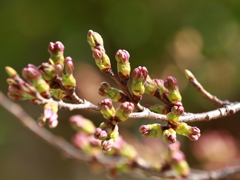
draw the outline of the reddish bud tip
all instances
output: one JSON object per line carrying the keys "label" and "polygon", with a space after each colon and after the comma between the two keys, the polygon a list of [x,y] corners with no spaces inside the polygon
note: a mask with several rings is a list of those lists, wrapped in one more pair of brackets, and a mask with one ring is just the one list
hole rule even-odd
{"label": "reddish bud tip", "polygon": [[115,56],[116,60],[121,63],[124,63],[129,61],[130,55],[128,52],[129,51],[123,50],[118,50]]}

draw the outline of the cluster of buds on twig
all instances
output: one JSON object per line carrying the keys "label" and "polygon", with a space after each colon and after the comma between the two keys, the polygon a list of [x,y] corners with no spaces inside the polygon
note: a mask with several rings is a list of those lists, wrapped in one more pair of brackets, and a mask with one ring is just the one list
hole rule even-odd
{"label": "cluster of buds on twig", "polygon": [[127,102],[127,101],[123,103],[116,109],[113,107],[112,100],[108,99],[105,99],[100,102],[99,103],[99,107],[100,111],[105,119],[109,120],[109,122],[104,122],[96,129],[95,133],[95,137],[98,139],[102,140],[102,145],[103,149],[105,152],[110,151],[113,146],[114,143],[118,136],[118,127],[117,123],[123,121],[127,120],[129,116],[133,111],[134,107],[133,103]]}
{"label": "cluster of buds on twig", "polygon": [[80,115],[75,115],[70,117],[69,121],[73,129],[78,132],[73,136],[72,141],[75,146],[94,158],[98,156],[103,152],[106,154],[104,155],[117,157],[118,156],[123,157],[128,161],[124,162],[119,162],[119,163],[108,166],[102,164],[94,161],[88,162],[89,166],[93,171],[97,171],[102,170],[107,168],[109,172],[108,175],[110,177],[115,177],[119,174],[128,172],[127,169],[130,170],[133,168],[131,163],[137,157],[137,153],[135,149],[130,145],[126,143],[118,133],[118,126],[114,125],[110,122],[105,122],[101,123],[99,127],[95,128],[94,124],[89,120]]}
{"label": "cluster of buds on twig", "polygon": [[[58,123],[57,118],[57,107],[56,103],[49,103],[51,96],[61,100],[72,100],[71,97],[73,95],[76,84],[76,80],[73,76],[73,72],[74,66],[71,57],[64,58],[64,47],[62,43],[58,41],[59,42],[53,43],[51,42],[48,47],[48,50],[51,56],[48,61],[43,63],[37,67],[35,65],[29,64],[22,69],[22,75],[26,82],[20,77],[14,69],[10,67],[5,67],[6,71],[10,77],[7,81],[9,85],[9,90],[8,95],[11,99],[16,100],[27,100],[27,99],[36,104],[45,104],[44,108],[44,112],[39,119],[38,123],[40,126],[44,125],[47,120],[50,128],[56,127]],[[63,71],[65,68],[65,74]]]}
{"label": "cluster of buds on twig", "polygon": [[195,141],[200,137],[200,129],[196,127],[193,127],[189,126],[185,123],[176,123],[173,125],[171,124],[163,125],[155,123],[155,124],[142,125],[139,129],[139,130],[143,137],[155,137],[162,136],[164,141],[169,144],[175,143],[177,141],[176,136],[178,134],[185,136],[187,136],[190,140]]}

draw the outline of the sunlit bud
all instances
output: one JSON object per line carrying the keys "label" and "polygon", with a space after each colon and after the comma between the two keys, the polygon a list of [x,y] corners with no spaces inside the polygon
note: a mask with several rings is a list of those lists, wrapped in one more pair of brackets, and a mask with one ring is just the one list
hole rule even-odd
{"label": "sunlit bud", "polygon": [[64,64],[64,55],[63,57],[64,49],[64,45],[59,41],[55,42],[57,43],[50,42],[48,48],[49,53],[51,54],[50,61],[51,63],[52,61],[54,65],[55,65],[59,64],[63,66]]}
{"label": "sunlit bud", "polygon": [[163,139],[166,143],[171,144],[176,142],[176,131],[171,128],[164,130],[162,135],[163,137]]}
{"label": "sunlit bud", "polygon": [[109,133],[105,130],[100,128],[96,128],[95,130],[94,137],[97,139],[102,140],[106,138],[107,138],[108,134]]}
{"label": "sunlit bud", "polygon": [[22,72],[23,76],[29,83],[33,85],[42,96],[46,98],[50,98],[50,88],[46,81],[43,79],[42,78],[41,73],[39,72],[37,67],[31,64],[27,64],[29,65],[23,69]]}
{"label": "sunlit bud", "polygon": [[184,109],[181,102],[178,102],[175,104],[174,105],[171,109],[171,112],[174,113],[174,114],[179,116],[183,114],[184,113]]}
{"label": "sunlit bud", "polygon": [[87,40],[92,50],[95,50],[93,49],[99,46],[103,46],[103,40],[100,34],[98,34],[98,33],[91,30],[89,30],[87,36]]}
{"label": "sunlit bud", "polygon": [[151,79],[149,75],[148,75],[144,84],[145,89],[145,93],[147,93],[151,95],[154,95],[157,89],[157,86],[154,80]]}
{"label": "sunlit bud", "polygon": [[158,104],[155,104],[155,105],[147,107],[148,109],[156,113],[162,114],[166,114],[170,112],[170,108],[167,106],[162,105]]}
{"label": "sunlit bud", "polygon": [[41,63],[43,64],[39,66],[38,69],[44,79],[49,81],[50,80],[54,77],[55,77],[56,73],[55,72],[55,68],[52,64],[48,63]]}
{"label": "sunlit bud", "polygon": [[130,53],[129,55],[128,51],[124,50],[118,50],[115,56],[115,57],[117,61],[117,62],[122,63],[128,62],[130,57]]}
{"label": "sunlit bud", "polygon": [[134,104],[130,102],[125,102],[121,104],[119,108],[116,109],[116,115],[115,113],[117,120],[122,121],[124,121],[128,119],[129,115],[133,112],[134,108]]}
{"label": "sunlit bud", "polygon": [[182,98],[178,89],[177,80],[174,78],[170,76],[169,75],[166,79],[166,81],[164,81],[164,85],[169,91],[169,95],[168,97],[169,99],[172,103],[181,102]]}
{"label": "sunlit bud", "polygon": [[115,109],[112,104],[112,100],[108,99],[103,99],[105,100],[100,101],[98,105],[98,106],[100,110],[100,111],[105,119],[109,119],[110,120],[114,118],[115,114]]}
{"label": "sunlit bud", "polygon": [[97,65],[102,72],[107,72],[111,70],[111,63],[109,58],[101,48],[95,48],[93,51],[93,56],[95,60],[96,65]]}
{"label": "sunlit bud", "polygon": [[103,152],[107,152],[111,150],[114,144],[114,140],[112,139],[108,139],[110,140],[103,140],[101,144],[103,151]]}
{"label": "sunlit bud", "polygon": [[163,131],[161,125],[156,123],[154,124],[142,125],[139,129],[140,133],[141,131],[142,136],[147,137],[156,137],[162,135]]}
{"label": "sunlit bud", "polygon": [[190,140],[194,141],[198,140],[201,135],[200,133],[200,129],[196,127],[192,127],[187,125],[186,123],[178,123],[176,126],[176,131],[179,135],[180,134],[184,136],[187,136]]}
{"label": "sunlit bud", "polygon": [[74,69],[74,65],[71,57],[66,57],[64,63],[65,61],[65,69],[67,74],[72,74]]}
{"label": "sunlit bud", "polygon": [[118,50],[115,56],[115,60],[116,59],[118,63],[117,64],[118,73],[119,77],[124,84],[126,84],[128,79],[129,79],[130,75],[131,68],[130,65],[129,61],[130,55],[126,50]]}
{"label": "sunlit bud", "polygon": [[188,70],[186,68],[185,72],[185,76],[186,74],[187,79],[194,79],[195,78],[193,74]]}
{"label": "sunlit bud", "polygon": [[10,66],[6,66],[5,69],[7,73],[9,76],[9,77],[13,78],[17,76],[19,76],[17,72],[11,67]]}
{"label": "sunlit bud", "polygon": [[41,95],[42,96],[45,98],[50,98],[50,88],[48,84],[47,84],[45,80],[41,79],[39,80],[38,80],[37,84],[35,86],[37,90]]}
{"label": "sunlit bud", "polygon": [[167,118],[171,124],[174,124],[179,121],[180,115],[176,115],[175,113],[171,112],[170,112],[167,114]]}
{"label": "sunlit bud", "polygon": [[41,73],[39,72],[37,67],[31,64],[28,64],[28,66],[24,68],[23,67],[22,73],[23,77],[30,83],[34,85],[36,84],[38,80],[42,78]]}
{"label": "sunlit bud", "polygon": [[146,67],[143,67],[139,66],[139,67],[134,69],[132,73],[133,81],[142,81],[140,82],[144,81],[144,83],[146,79],[148,74],[148,71]]}
{"label": "sunlit bud", "polygon": [[111,134],[112,132],[115,127],[112,123],[108,122],[102,122],[99,127],[95,129],[94,137],[97,139],[102,140],[110,136],[110,132]]}
{"label": "sunlit bud", "polygon": [[66,74],[62,77],[63,79],[63,83],[64,87],[68,89],[72,89],[76,87],[76,80],[73,75],[74,74]]}
{"label": "sunlit bud", "polygon": [[105,96],[115,102],[125,102],[127,100],[127,96],[121,91],[118,89],[111,87],[110,86],[107,82],[103,82],[102,84],[101,82],[101,87],[99,89],[99,94],[103,96]]}
{"label": "sunlit bud", "polygon": [[80,115],[75,115],[71,116],[69,120],[70,122],[71,127],[75,130],[77,131],[81,131],[85,133],[91,135],[92,133],[93,135],[95,131],[95,127],[93,123],[88,119],[87,119]]}

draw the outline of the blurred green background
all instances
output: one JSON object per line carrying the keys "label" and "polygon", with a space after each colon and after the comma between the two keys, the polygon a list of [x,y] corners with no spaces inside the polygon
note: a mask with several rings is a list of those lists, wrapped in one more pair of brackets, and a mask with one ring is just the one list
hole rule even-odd
{"label": "blurred green background", "polygon": [[[47,47],[49,42],[61,41],[65,46],[65,55],[73,58],[76,67],[75,72],[78,82],[78,92],[81,97],[96,103],[101,99],[97,92],[99,85],[106,77],[100,73],[94,63],[89,46],[86,40],[87,31],[91,29],[101,34],[104,39],[106,49],[115,70],[114,55],[118,49],[125,49],[129,51],[131,56],[130,60],[132,68],[139,66],[146,66],[152,78],[164,78],[169,75],[177,77],[183,98],[184,107],[187,112],[204,112],[215,108],[212,104],[203,98],[187,81],[184,75],[184,68],[192,71],[206,89],[221,99],[233,101],[240,101],[240,73],[239,69],[240,63],[240,2],[236,0],[203,0],[199,1],[185,0],[153,0],[149,1],[133,0],[101,0],[71,0],[67,1],[57,0],[40,1],[24,0],[0,0],[0,52],[1,56],[0,67],[0,79],[1,83],[0,90],[7,94],[7,84],[5,80],[7,76],[4,70],[4,66],[11,66],[19,72],[29,63],[37,65],[47,61],[49,57]],[[0,107],[1,118],[0,123],[0,180],[38,180],[47,179],[52,180],[106,179],[104,173],[97,175],[92,174],[84,163],[76,162],[62,158],[59,152],[34,135],[21,125],[17,119]],[[211,131],[223,131],[233,138],[236,150],[234,158],[239,158],[240,114],[210,122],[193,123],[190,125],[197,125],[203,133]],[[80,113],[91,119],[98,125],[104,119],[96,113],[89,114],[85,111],[67,112],[63,110],[60,113],[60,122],[59,127],[51,131],[56,134],[63,136],[69,140],[74,132],[69,128],[68,117],[72,114]],[[207,167],[194,157],[193,148],[195,142],[191,142],[186,138],[179,137],[183,144],[183,150],[191,166],[198,168]],[[141,124],[152,122],[148,120],[135,120],[126,123],[120,127],[133,132],[133,136],[139,137],[138,129]],[[43,107],[34,106],[29,102],[19,102],[35,120],[40,114]],[[159,101],[147,97],[146,103],[153,104]],[[121,176],[116,179],[135,179],[130,176]]]}

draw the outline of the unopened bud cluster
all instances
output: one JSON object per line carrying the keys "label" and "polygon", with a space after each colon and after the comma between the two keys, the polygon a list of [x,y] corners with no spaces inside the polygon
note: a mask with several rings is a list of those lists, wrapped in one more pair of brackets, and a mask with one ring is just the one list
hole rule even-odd
{"label": "unopened bud cluster", "polygon": [[64,45],[58,41],[55,43],[50,42],[48,49],[50,56],[48,62],[44,62],[38,67],[32,64],[28,64],[22,71],[22,76],[26,81],[23,80],[14,69],[10,67],[6,67],[5,69],[9,76],[11,77],[7,79],[9,86],[8,91],[9,89],[8,95],[11,99],[16,100],[29,100],[36,104],[45,104],[44,111],[43,115],[39,118],[39,122],[38,124],[42,126],[47,121],[51,128],[56,127],[58,121],[56,120],[57,114],[54,110],[50,113],[49,103],[42,102],[42,98],[49,99],[53,96],[58,99],[63,100],[71,100],[66,90],[71,90],[68,92],[72,92],[76,85],[76,81],[73,75],[73,71],[74,67],[73,62],[71,57],[64,58]]}
{"label": "unopened bud cluster", "polygon": [[137,156],[136,150],[130,145],[126,143],[118,133],[118,124],[114,125],[110,122],[105,122],[101,123],[99,127],[95,128],[94,124],[89,120],[80,115],[75,115],[70,117],[69,122],[73,129],[78,132],[73,136],[72,141],[75,146],[94,158],[98,156],[103,152],[108,156],[120,156],[126,158],[127,162],[123,164],[121,162],[119,163],[113,164],[109,166],[104,165],[95,161],[89,162],[89,166],[93,171],[97,171],[102,170],[107,168],[109,171],[109,176],[113,177],[121,173],[128,172],[127,169],[131,170],[131,165],[125,166],[128,162],[132,162]]}
{"label": "unopened bud cluster", "polygon": [[104,151],[106,152],[110,151],[114,144],[118,136],[118,122],[125,121],[128,119],[129,115],[133,112],[134,108],[134,107],[133,103],[127,102],[127,101],[123,103],[116,109],[113,107],[112,100],[108,99],[103,100],[98,103],[100,111],[105,119],[109,120],[109,122],[104,122],[96,129],[95,134],[94,134],[97,139],[102,140],[102,146]]}
{"label": "unopened bud cluster", "polygon": [[189,126],[185,123],[176,123],[173,125],[169,124],[167,125],[163,125],[155,123],[155,124],[142,125],[139,129],[139,130],[143,137],[155,137],[162,136],[163,139],[166,143],[171,144],[176,142],[177,140],[177,134],[179,134],[188,137],[190,140],[195,141],[200,137],[200,129],[196,128],[198,127],[193,127]]}

